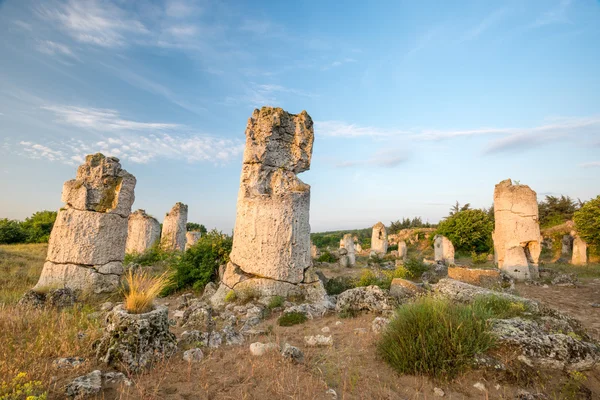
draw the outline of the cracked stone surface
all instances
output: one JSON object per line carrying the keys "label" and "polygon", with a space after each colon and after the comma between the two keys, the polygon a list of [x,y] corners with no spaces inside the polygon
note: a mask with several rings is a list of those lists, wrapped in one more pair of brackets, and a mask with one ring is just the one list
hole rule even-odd
{"label": "cracked stone surface", "polygon": [[68,181],[63,186],[62,199],[67,205],[59,211],[49,239],[47,258],[39,280],[33,290],[64,288],[96,294],[114,291],[118,286],[121,274],[128,232],[128,218],[134,198],[135,177],[122,169],[118,159],[97,153],[86,157],[85,163],[78,168],[76,179]]}
{"label": "cracked stone surface", "polygon": [[538,262],[541,251],[541,238],[538,220],[538,206],[536,192],[527,186],[518,184],[514,185],[509,178],[501,182],[495,186],[494,197],[494,205],[495,227],[493,234],[495,260],[499,268],[514,278],[519,280],[534,279],[539,278],[538,267]]}
{"label": "cracked stone surface", "polygon": [[183,251],[185,248],[187,227],[186,229],[188,214],[188,206],[178,201],[164,219],[161,238],[161,246],[163,249],[168,251],[175,250]]}
{"label": "cracked stone surface", "polygon": [[237,290],[243,288],[254,288],[264,295],[285,295],[305,280],[305,270],[312,265],[311,254],[309,217],[310,197],[310,186],[302,182],[296,175],[309,169],[314,138],[313,121],[305,111],[295,115],[288,113],[280,108],[264,107],[254,111],[246,127],[246,141],[237,206],[236,222],[230,262],[222,280],[227,287]]}

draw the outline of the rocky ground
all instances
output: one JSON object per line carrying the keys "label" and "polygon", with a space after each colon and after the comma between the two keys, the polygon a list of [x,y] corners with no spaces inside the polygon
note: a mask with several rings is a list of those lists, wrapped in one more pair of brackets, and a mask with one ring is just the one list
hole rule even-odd
{"label": "rocky ground", "polygon": [[[388,311],[361,312],[355,317],[346,318],[332,310],[320,317],[320,309],[309,310],[312,317],[302,324],[286,327],[278,326],[277,319],[289,303],[270,309],[253,300],[245,304],[230,304],[226,311],[207,313],[198,293],[178,293],[158,301],[168,307],[173,331],[179,342],[177,353],[145,372],[122,375],[115,374],[113,369],[97,362],[91,345],[101,334],[104,317],[111,306],[98,304],[82,311],[75,331],[53,323],[75,313],[66,310],[54,315],[43,325],[35,326],[35,319],[11,304],[14,294],[0,308],[0,328],[13,338],[2,337],[0,372],[29,371],[32,379],[40,379],[49,392],[49,398],[65,398],[65,391],[77,376],[88,376],[79,380],[80,387],[102,386],[102,391],[90,397],[108,399],[280,399],[430,399],[440,397],[452,399],[600,399],[600,370],[598,366],[579,372],[549,368],[529,367],[523,363],[514,363],[521,353],[515,346],[502,346],[491,353],[494,359],[511,368],[499,369],[491,365],[472,370],[453,381],[437,381],[426,377],[399,375],[377,356],[376,344],[380,334],[373,330],[375,318],[390,316]],[[515,291],[519,294],[577,318],[593,339],[599,340],[600,310],[595,304],[600,300],[600,278],[584,274],[577,282],[554,275],[536,285],[516,284]],[[360,275],[363,268],[334,268],[323,265],[320,271],[327,277]],[[303,358],[294,362],[282,356],[281,351],[288,344],[301,350]],[[17,320],[29,319],[29,330],[10,329]],[[54,342],[46,341],[51,348],[41,351],[45,336],[61,339]],[[318,342],[317,335],[325,337],[320,346],[309,344],[305,338],[313,336],[311,343]],[[24,338],[31,345],[40,337],[39,347],[25,347]],[[31,262],[30,268],[41,269],[41,261]],[[263,347],[264,355],[254,355],[259,347]],[[220,335],[201,335],[207,331],[214,331]],[[254,345],[251,352],[251,344],[258,342],[268,346]],[[573,338],[566,338],[560,339],[572,343]],[[11,290],[18,291],[18,285],[13,285]],[[5,285],[11,280],[3,276]],[[43,332],[45,326],[53,332]],[[189,351],[199,347],[200,351]]]}

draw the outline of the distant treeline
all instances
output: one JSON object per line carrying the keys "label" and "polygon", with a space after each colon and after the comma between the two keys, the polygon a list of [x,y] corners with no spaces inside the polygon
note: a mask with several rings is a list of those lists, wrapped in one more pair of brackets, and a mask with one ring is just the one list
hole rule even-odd
{"label": "distant treeline", "polygon": [[48,242],[51,231],[57,216],[57,211],[38,211],[24,221],[5,219],[0,219],[0,244],[27,243],[41,243]]}

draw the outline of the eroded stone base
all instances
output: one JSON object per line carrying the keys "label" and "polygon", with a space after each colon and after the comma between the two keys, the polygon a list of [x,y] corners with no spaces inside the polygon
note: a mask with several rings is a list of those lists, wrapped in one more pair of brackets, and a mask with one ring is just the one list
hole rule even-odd
{"label": "eroded stone base", "polygon": [[48,261],[44,264],[42,272],[37,284],[33,289],[38,291],[42,290],[62,288],[68,288],[74,291],[97,294],[116,292],[120,284],[120,279],[123,272],[122,262],[118,261],[110,262],[103,265],[87,266],[72,264],[59,264]]}

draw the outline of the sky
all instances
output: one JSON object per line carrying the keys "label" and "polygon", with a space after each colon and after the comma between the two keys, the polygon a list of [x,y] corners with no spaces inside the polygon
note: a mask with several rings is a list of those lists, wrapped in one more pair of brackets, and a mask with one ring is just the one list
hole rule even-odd
{"label": "sky", "polygon": [[600,194],[600,0],[486,1],[252,1],[168,0],[162,1],[94,0],[0,0],[0,217],[23,219],[37,210],[61,208],[62,182],[73,178],[85,155],[100,152],[120,158],[122,166],[137,177],[135,209],[142,208],[160,220],[178,200],[189,205],[189,220],[227,232],[233,230],[246,123],[255,108],[275,105],[295,114],[305,109],[315,122],[315,139],[311,169],[299,177],[311,187],[311,231],[354,229],[417,215],[433,224],[443,218],[456,201],[483,208],[492,205],[494,185],[508,177],[533,188],[541,201],[545,195],[563,194],[586,200]]}

